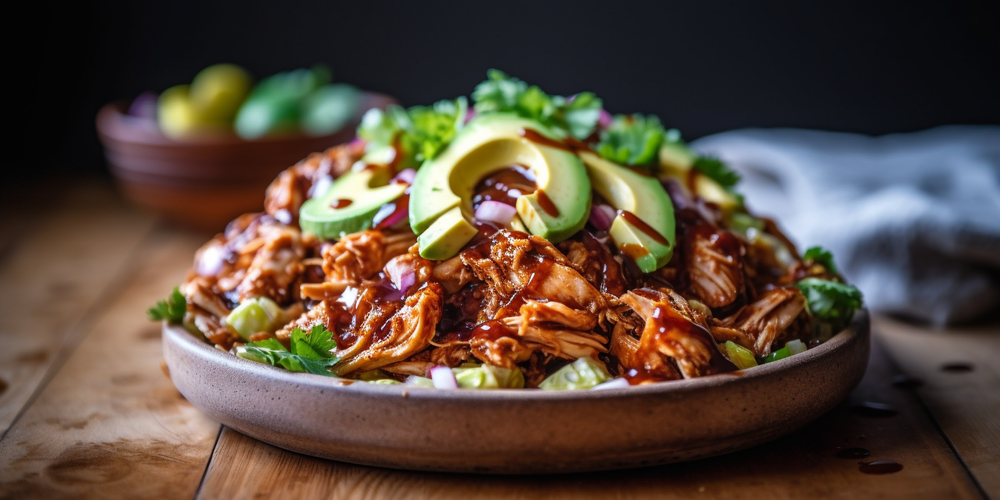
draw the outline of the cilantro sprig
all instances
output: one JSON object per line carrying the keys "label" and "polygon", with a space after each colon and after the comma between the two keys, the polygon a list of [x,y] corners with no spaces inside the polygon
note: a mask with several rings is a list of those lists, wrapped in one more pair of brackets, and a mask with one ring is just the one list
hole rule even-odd
{"label": "cilantro sprig", "polygon": [[159,321],[166,320],[170,323],[176,324],[182,321],[186,312],[186,298],[180,293],[179,288],[175,286],[172,291],[165,300],[161,300],[147,310],[147,317],[152,321]]}
{"label": "cilantro sprig", "polygon": [[717,158],[704,156],[699,156],[694,161],[693,168],[697,170],[715,181],[724,188],[731,191],[740,180],[740,176],[729,168],[724,162]]}
{"label": "cilantro sprig", "polygon": [[482,114],[494,112],[509,112],[525,118],[533,119],[548,127],[562,130],[577,139],[584,140],[592,134],[598,121],[603,104],[602,100],[592,93],[583,92],[571,97],[548,95],[537,86],[528,84],[499,70],[492,69],[487,72],[488,79],[479,84],[472,93],[476,112]]}
{"label": "cilantro sprig", "polygon": [[451,141],[464,124],[468,105],[465,96],[454,100],[442,100],[430,106],[415,106],[405,109],[397,105],[389,105],[385,111],[375,108],[368,111],[363,117],[357,131],[358,136],[367,141],[366,152],[378,156],[397,145],[402,155],[397,164],[398,168],[417,168],[421,163],[434,157]]}
{"label": "cilantro sprig", "polygon": [[807,261],[811,261],[815,264],[821,265],[829,272],[833,274],[840,274],[834,262],[832,253],[825,249],[819,246],[815,246],[807,249],[802,258]]}
{"label": "cilantro sprig", "polygon": [[322,325],[315,325],[308,334],[297,327],[292,331],[290,339],[291,350],[286,349],[277,339],[271,338],[262,341],[252,342],[237,348],[237,355],[245,359],[258,362],[282,367],[289,371],[310,373],[327,376],[334,376],[328,368],[339,362],[340,358],[330,353],[336,346],[336,342],[333,338],[333,333],[329,331]]}
{"label": "cilantro sprig", "polygon": [[609,127],[601,132],[597,152],[603,157],[618,163],[628,165],[648,165],[657,155],[661,144],[667,135],[659,119],[655,115],[645,116],[638,114],[614,116]]}
{"label": "cilantro sprig", "polygon": [[812,315],[820,320],[838,325],[842,325],[851,319],[855,310],[862,306],[862,296],[859,290],[853,286],[838,282],[814,278],[806,278],[799,281],[796,285],[806,298],[809,311]]}

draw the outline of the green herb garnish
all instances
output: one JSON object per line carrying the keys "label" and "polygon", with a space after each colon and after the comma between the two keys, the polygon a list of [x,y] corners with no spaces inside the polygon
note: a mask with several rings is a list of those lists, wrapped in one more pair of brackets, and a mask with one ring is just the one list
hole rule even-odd
{"label": "green herb garnish", "polygon": [[605,158],[624,165],[647,165],[656,157],[661,144],[667,134],[658,118],[652,115],[647,117],[640,114],[631,115],[616,115],[607,129],[601,132],[600,141],[597,147],[598,153]]}
{"label": "green herb garnish", "polygon": [[730,190],[739,182],[740,176],[726,166],[724,162],[716,158],[704,156],[699,156],[694,161],[693,168],[715,181],[725,189]]}
{"label": "green herb garnish", "polygon": [[249,360],[281,367],[294,372],[304,372],[327,376],[335,376],[327,369],[339,362],[340,358],[335,356],[330,351],[336,347],[336,342],[333,338],[333,333],[329,331],[322,325],[315,325],[307,335],[297,326],[291,333],[290,351],[283,346],[277,339],[271,338],[262,341],[252,342],[237,348],[237,355]]}
{"label": "green herb garnish", "polygon": [[600,111],[603,105],[602,100],[589,92],[582,92],[570,98],[548,95],[537,86],[531,85],[492,68],[488,73],[488,79],[477,86],[472,95],[477,113],[506,112],[513,113],[519,116],[535,120],[548,127],[562,130],[580,140],[585,139],[592,134],[600,116]]}
{"label": "green herb garnish", "polygon": [[398,146],[398,152],[404,156],[397,161],[397,169],[416,168],[425,161],[433,158],[453,139],[455,135],[464,125],[468,101],[463,96],[455,100],[442,100],[430,106],[415,106],[405,109],[397,105],[389,105],[385,111],[376,108],[368,111],[362,119],[357,131],[357,135],[368,142],[366,152],[378,155],[384,151]]}
{"label": "green herb garnish", "polygon": [[833,274],[840,274],[834,262],[832,253],[819,246],[815,246],[807,249],[802,258],[807,261],[811,261],[815,264],[821,265],[829,272]]}
{"label": "green herb garnish", "polygon": [[806,298],[810,313],[818,319],[838,325],[843,325],[850,320],[857,308],[861,307],[862,301],[862,296],[859,290],[853,286],[838,282],[813,278],[805,278],[796,284]]}
{"label": "green herb garnish", "polygon": [[170,323],[175,324],[180,323],[183,319],[186,312],[186,298],[179,292],[179,288],[175,286],[169,296],[164,300],[159,301],[152,307],[147,310],[147,317],[152,321],[161,321],[165,319]]}

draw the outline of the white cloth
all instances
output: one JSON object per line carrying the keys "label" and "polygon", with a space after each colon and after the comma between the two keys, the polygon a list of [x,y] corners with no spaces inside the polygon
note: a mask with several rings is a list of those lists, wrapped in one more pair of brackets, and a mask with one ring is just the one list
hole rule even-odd
{"label": "white cloth", "polygon": [[745,195],[750,212],[774,218],[801,250],[817,244],[830,250],[846,279],[862,290],[867,306],[874,310],[902,314],[940,325],[970,320],[1000,309],[1000,126],[946,126],[919,132],[877,137],[796,129],[743,129],[705,137],[691,144],[696,151],[723,159],[744,178],[736,189]]}

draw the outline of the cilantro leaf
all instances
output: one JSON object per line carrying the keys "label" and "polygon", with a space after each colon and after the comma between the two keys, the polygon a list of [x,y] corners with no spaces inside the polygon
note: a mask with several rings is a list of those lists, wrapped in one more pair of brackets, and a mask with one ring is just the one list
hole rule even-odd
{"label": "cilantro leaf", "polygon": [[657,155],[659,148],[665,137],[666,133],[659,119],[652,115],[646,117],[640,114],[631,115],[616,115],[607,129],[601,132],[601,140],[597,147],[598,153],[607,159],[626,165],[645,165],[650,163]]}
{"label": "cilantro leaf", "polygon": [[277,339],[271,338],[260,341],[252,342],[237,348],[237,355],[245,359],[258,362],[282,367],[289,371],[310,373],[327,376],[334,376],[328,368],[338,363],[340,359],[329,352],[336,347],[336,343],[331,332],[322,325],[315,325],[307,335],[299,328],[292,329],[291,338],[291,351],[285,348]]}
{"label": "cilantro leaf", "polygon": [[832,253],[819,246],[815,246],[807,249],[802,259],[809,261],[810,260],[815,264],[820,264],[829,272],[833,274],[840,274],[834,262]]}
{"label": "cilantro leaf", "polygon": [[159,301],[152,307],[147,310],[147,317],[152,321],[160,321],[165,319],[174,324],[180,323],[183,319],[186,312],[186,298],[179,292],[179,288],[175,286],[169,296],[164,300]]}
{"label": "cilantro leaf", "polygon": [[374,108],[365,113],[357,131],[358,136],[367,141],[366,152],[377,155],[398,145],[403,158],[398,162],[398,168],[418,168],[421,163],[434,157],[451,141],[464,124],[468,102],[463,96],[453,101],[447,100],[440,101],[430,106],[415,106],[405,109],[397,105],[389,105],[385,111]]}
{"label": "cilantro leaf", "polygon": [[730,190],[740,181],[740,176],[735,172],[731,170],[721,160],[711,157],[699,156],[694,161],[693,168],[694,168],[715,181],[724,188]]}
{"label": "cilantro leaf", "polygon": [[796,284],[806,298],[809,311],[818,319],[840,325],[844,324],[851,319],[856,309],[862,306],[862,295],[857,288],[843,283],[815,278],[805,278]]}
{"label": "cilantro leaf", "polygon": [[497,112],[506,112],[537,121],[547,127],[559,129],[578,139],[585,139],[591,135],[598,121],[603,102],[592,93],[584,92],[569,98],[561,96],[549,96],[537,86],[531,86],[519,79],[509,76],[500,70],[492,69],[487,72],[487,79],[478,85],[472,95],[477,113],[483,114]]}

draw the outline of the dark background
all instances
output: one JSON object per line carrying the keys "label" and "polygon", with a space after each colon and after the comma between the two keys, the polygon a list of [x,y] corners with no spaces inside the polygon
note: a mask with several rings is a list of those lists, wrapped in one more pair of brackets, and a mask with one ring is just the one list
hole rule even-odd
{"label": "dark background", "polygon": [[37,3],[28,14],[7,21],[29,23],[31,37],[20,39],[10,54],[12,66],[26,70],[28,95],[13,103],[24,124],[15,137],[17,176],[105,172],[105,167],[92,121],[98,108],[107,102],[189,81],[198,70],[217,62],[241,63],[257,77],[322,62],[334,69],[334,79],[395,95],[404,105],[421,104],[469,93],[493,66],[556,94],[596,91],[611,112],[652,112],[690,139],[733,128],[789,126],[877,134],[918,130],[944,124],[1000,123],[999,34],[993,12],[964,3],[787,2],[708,1],[698,2],[332,2],[271,2],[227,1],[117,2],[99,1],[65,7]]}

